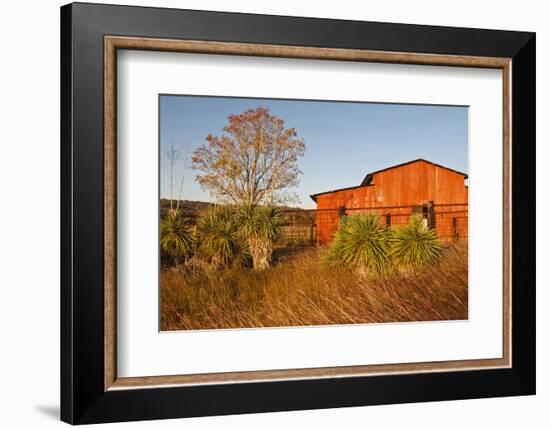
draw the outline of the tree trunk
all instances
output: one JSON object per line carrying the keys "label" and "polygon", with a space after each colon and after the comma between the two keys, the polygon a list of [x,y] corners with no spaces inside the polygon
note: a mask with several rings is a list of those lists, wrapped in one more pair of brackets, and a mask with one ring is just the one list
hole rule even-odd
{"label": "tree trunk", "polygon": [[249,243],[251,254],[253,261],[253,266],[254,270],[264,270],[270,267],[271,263],[271,259],[273,248],[271,243],[258,237],[249,237]]}

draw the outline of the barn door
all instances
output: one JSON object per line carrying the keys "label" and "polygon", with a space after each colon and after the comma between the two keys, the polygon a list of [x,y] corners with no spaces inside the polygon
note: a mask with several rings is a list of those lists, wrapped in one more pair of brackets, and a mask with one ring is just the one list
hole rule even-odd
{"label": "barn door", "polygon": [[433,201],[430,201],[425,204],[415,206],[412,211],[412,215],[422,215],[422,221],[424,228],[429,229],[435,229],[436,225],[435,218],[435,212],[434,205]]}

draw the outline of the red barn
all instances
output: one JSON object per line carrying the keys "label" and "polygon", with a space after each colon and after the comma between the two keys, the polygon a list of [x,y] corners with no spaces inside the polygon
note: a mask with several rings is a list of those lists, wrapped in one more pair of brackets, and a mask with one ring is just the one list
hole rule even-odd
{"label": "red barn", "polygon": [[318,244],[325,244],[330,241],[339,224],[339,218],[343,215],[365,212],[372,212],[380,215],[387,225],[397,225],[406,223],[412,213],[421,213],[441,237],[467,237],[468,187],[466,183],[467,174],[452,169],[423,159],[419,159],[368,173],[358,186],[326,191],[310,196],[317,204],[316,220]]}

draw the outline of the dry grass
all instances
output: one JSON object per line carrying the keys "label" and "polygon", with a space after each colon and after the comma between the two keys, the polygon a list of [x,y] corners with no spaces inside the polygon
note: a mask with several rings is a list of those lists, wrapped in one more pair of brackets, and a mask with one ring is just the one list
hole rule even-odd
{"label": "dry grass", "polygon": [[321,262],[322,251],[310,250],[277,264],[273,268],[260,272],[245,268],[235,268],[206,272],[202,271],[190,272],[173,268],[161,271],[161,330],[216,329],[394,322],[467,319],[468,286],[467,263],[467,244],[459,243],[447,247],[438,263],[411,273],[395,273],[381,279],[370,279],[359,276],[348,270],[329,267]]}

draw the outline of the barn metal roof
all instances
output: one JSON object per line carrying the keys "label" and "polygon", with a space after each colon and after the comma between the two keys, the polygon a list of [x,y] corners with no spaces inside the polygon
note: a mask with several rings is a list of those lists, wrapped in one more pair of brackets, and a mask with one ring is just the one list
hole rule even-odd
{"label": "barn metal roof", "polygon": [[432,162],[422,158],[419,158],[414,160],[409,161],[399,164],[388,167],[368,173],[362,181],[360,185],[343,188],[336,189],[318,193],[310,195],[311,199],[316,202],[318,196],[326,194],[333,193],[345,190],[350,190],[367,186],[371,186],[372,181],[374,174],[380,173],[388,170],[401,167],[417,162],[425,162],[432,165],[448,170],[457,174],[464,176],[465,180],[469,176],[464,173],[442,165]]}

